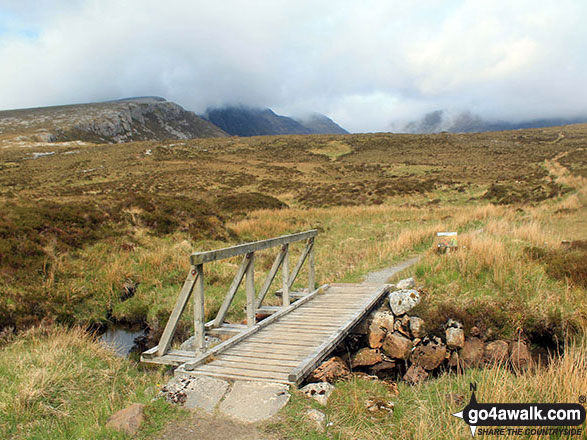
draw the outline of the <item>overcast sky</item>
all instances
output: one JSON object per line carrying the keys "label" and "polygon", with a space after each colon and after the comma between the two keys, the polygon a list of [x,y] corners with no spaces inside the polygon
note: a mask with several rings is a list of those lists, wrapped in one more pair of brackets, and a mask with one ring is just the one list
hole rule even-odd
{"label": "overcast sky", "polygon": [[522,120],[543,117],[569,117],[587,114],[587,0],[504,0],[439,1],[431,0],[338,1],[127,0],[0,0],[0,109],[95,101],[142,95],[159,95],[200,113],[210,106],[237,104],[270,107],[281,114],[294,115],[315,110],[328,115],[350,131],[387,131],[436,109],[454,111],[469,110],[489,119]]}

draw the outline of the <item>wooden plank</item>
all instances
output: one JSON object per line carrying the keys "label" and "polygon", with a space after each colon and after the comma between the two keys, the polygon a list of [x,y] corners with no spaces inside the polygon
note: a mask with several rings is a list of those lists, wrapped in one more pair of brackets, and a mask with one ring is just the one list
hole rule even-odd
{"label": "wooden plank", "polygon": [[282,338],[276,338],[267,337],[263,338],[255,339],[254,342],[265,344],[268,346],[274,346],[311,347],[311,348],[316,346],[316,342],[324,340],[328,338],[308,338],[304,340],[293,340],[289,341]]}
{"label": "wooden plank", "polygon": [[204,302],[205,304],[204,295],[203,265],[201,264],[196,266],[196,269],[198,277],[194,290],[194,343],[195,353],[202,353],[205,349],[205,334],[204,323],[205,317]]}
{"label": "wooden plank", "polygon": [[211,357],[242,341],[258,331],[276,321],[311,300],[315,296],[321,294],[324,290],[328,289],[328,285],[324,285],[304,298],[301,299],[292,304],[281,311],[265,319],[256,325],[241,333],[214,347],[207,352],[199,356],[193,361],[186,363],[184,369],[188,371],[192,370],[197,366],[207,361]]}
{"label": "wooden plank", "polygon": [[198,272],[194,266],[190,270],[181,290],[173,310],[167,322],[157,347],[157,355],[160,356],[164,355],[168,350],[171,344],[172,339],[181,315],[184,311],[193,289],[197,277]]}
{"label": "wooden plank", "polygon": [[208,330],[206,330],[206,334],[212,336],[232,336],[236,335],[240,333],[245,329],[248,327],[243,325],[243,328],[227,327],[223,326],[216,328],[212,328]]}
{"label": "wooden plank", "polygon": [[257,312],[262,313],[275,313],[282,309],[282,306],[262,306],[258,308],[257,307]]}
{"label": "wooden plank", "polygon": [[241,361],[236,361],[228,359],[216,359],[211,363],[207,365],[218,367],[237,368],[240,370],[259,371],[266,372],[284,373],[289,373],[294,367],[283,365],[268,365],[262,362],[256,361],[247,362],[240,360]]}
{"label": "wooden plank", "polygon": [[[275,359],[279,359],[280,357],[287,356],[289,360],[293,358],[301,363],[312,351],[314,349],[310,347],[293,347],[289,346],[287,347],[276,347],[271,350],[270,353]],[[248,347],[243,347],[243,351],[250,353],[258,353],[264,348],[256,346],[246,346]],[[224,353],[230,354],[233,353],[232,351],[228,351]],[[234,353],[236,355],[241,354],[236,351]]]}
{"label": "wooden plank", "polygon": [[245,355],[227,354],[223,354],[216,359],[218,360],[223,360],[235,362],[250,362],[263,363],[267,365],[284,366],[296,367],[299,363],[299,358],[298,360],[290,358],[273,358],[269,357],[263,358],[250,355]]}
{"label": "wooden plank", "polygon": [[[319,323],[321,321],[317,318],[313,318],[303,319],[299,318],[294,320],[283,320],[283,324],[293,325],[297,325],[301,327],[305,325],[314,325]],[[332,318],[327,321],[332,324],[339,326],[345,323],[345,319],[341,318],[336,319]]]}
{"label": "wooden plank", "polygon": [[281,248],[275,259],[268,275],[259,293],[257,300],[257,308],[261,308],[260,307],[278,271],[282,264],[287,252],[287,243],[281,247]]}
{"label": "wooden plank", "polygon": [[299,336],[301,337],[307,335],[315,335],[328,334],[332,333],[336,330],[332,328],[326,329],[312,329],[298,328],[294,329],[282,328],[272,328],[270,335],[289,336]]}
{"label": "wooden plank", "polygon": [[148,364],[164,365],[179,366],[187,362],[185,357],[176,356],[167,354],[166,355],[149,358],[145,358],[141,355],[141,361]]}
{"label": "wooden plank", "polygon": [[291,303],[289,280],[289,245],[287,244],[283,246],[285,246],[285,253],[282,268],[282,303],[285,308]]}
{"label": "wooden plank", "polygon": [[295,281],[310,251],[313,246],[313,238],[309,238],[305,248],[300,256],[296,265],[288,280],[288,287],[290,290]]}
{"label": "wooden plank", "polygon": [[242,376],[246,376],[254,378],[264,378],[287,379],[289,374],[285,372],[273,372],[253,370],[237,368],[233,368],[222,366],[215,367],[212,362],[208,364],[202,365],[199,369],[199,371],[206,372],[210,372],[222,374],[232,374]]}
{"label": "wooden plank", "polygon": [[333,313],[314,311],[307,311],[309,312],[303,316],[304,320],[313,319],[343,319],[352,315],[356,310],[349,310],[343,313]]}
{"label": "wooden plank", "polygon": [[313,342],[326,339],[335,332],[327,332],[329,333],[301,334],[291,334],[283,333],[267,335],[262,338],[255,339],[255,342],[270,342],[276,344],[282,343],[285,345],[305,345],[309,343],[309,342]]}
{"label": "wooden plank", "polygon": [[288,378],[290,382],[298,384],[303,378],[308,373],[320,363],[323,359],[346,335],[351,328],[355,326],[358,321],[365,315],[370,312],[371,308],[376,305],[380,298],[388,292],[388,286],[384,285],[373,294],[369,301],[366,301],[347,323],[325,341],[318,347],[297,367],[289,374]]}
{"label": "wooden plank", "polygon": [[216,317],[213,322],[213,327],[217,327],[221,326],[231,303],[232,302],[237,291],[247,270],[250,263],[250,259],[245,256],[242,261],[224,300],[218,312]]}
{"label": "wooden plank", "polygon": [[312,245],[309,253],[308,260],[308,287],[310,291],[313,291],[315,287],[315,260],[314,243],[314,239],[310,239],[312,240]]}
{"label": "wooden plank", "polygon": [[286,328],[281,326],[279,327],[271,328],[270,334],[275,335],[273,334],[294,335],[299,335],[301,336],[309,334],[326,334],[331,333],[337,329],[337,327],[325,328],[305,328],[301,326],[296,328]]}
{"label": "wooden plank", "polygon": [[310,324],[304,323],[304,325],[299,325],[302,323],[289,323],[280,321],[274,325],[274,328],[293,330],[299,329],[301,328],[305,329],[326,330],[331,330],[340,326],[336,324],[329,322],[323,323],[325,322],[319,322],[321,323],[316,322]]}
{"label": "wooden plank", "polygon": [[286,361],[299,362],[305,357],[303,353],[268,353],[260,352],[257,350],[247,350],[234,348],[223,353],[220,357],[228,356],[237,357],[251,357],[257,359],[266,359],[270,361],[278,362],[282,360]]}
{"label": "wooden plank", "polygon": [[190,258],[193,265],[201,264],[231,257],[250,253],[277,246],[294,242],[306,240],[316,236],[318,232],[317,230],[310,230],[304,232],[282,236],[275,238],[233,246],[217,250],[193,253]]}
{"label": "wooden plank", "polygon": [[252,328],[255,324],[256,320],[255,308],[256,304],[255,292],[254,275],[254,263],[255,257],[254,253],[250,253],[246,255],[250,260],[247,270],[246,275],[246,280],[245,284],[246,290],[246,300],[247,326]]}
{"label": "wooden plank", "polygon": [[155,356],[158,350],[158,346],[156,346],[141,353],[141,359],[142,361],[143,357],[146,359],[153,358],[151,357]]}
{"label": "wooden plank", "polygon": [[[297,353],[306,352],[308,353],[312,351],[312,347],[299,347],[283,346],[267,344],[256,342],[250,341],[252,342],[244,342],[229,350],[235,350],[239,349],[248,350],[254,350],[257,352],[265,352],[271,354],[287,354],[296,355]],[[224,353],[231,353],[232,351],[227,351]]]}

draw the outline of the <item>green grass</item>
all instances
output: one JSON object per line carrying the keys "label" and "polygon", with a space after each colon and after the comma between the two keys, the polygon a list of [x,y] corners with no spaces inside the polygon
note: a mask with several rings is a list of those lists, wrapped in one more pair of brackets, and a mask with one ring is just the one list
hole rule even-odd
{"label": "green grass", "polygon": [[[576,402],[579,393],[587,387],[587,357],[585,351],[587,345],[583,339],[568,346],[564,356],[552,362],[549,366],[530,371],[524,375],[517,375],[500,366],[482,369],[468,369],[463,374],[443,373],[417,386],[411,386],[399,381],[399,394],[395,394],[381,382],[355,377],[338,383],[325,408],[300,393],[294,394],[288,406],[282,410],[280,420],[266,425],[266,430],[286,439],[318,440],[323,439],[367,439],[371,440],[398,439],[446,440],[471,438],[469,427],[461,420],[451,415],[463,410],[471,397],[470,384],[477,384],[476,396],[478,401],[487,403]],[[310,408],[316,408],[325,413],[329,424],[324,433],[319,432],[305,417],[305,412]],[[375,399],[385,402],[390,401],[394,403],[393,415],[388,415],[384,412],[374,413],[367,410],[365,403],[367,399]],[[531,436],[520,436],[525,439]]]}
{"label": "green grass", "polygon": [[68,329],[57,327],[31,329],[0,349],[0,437],[18,439],[126,439],[130,436],[106,428],[105,424],[113,413],[135,402],[146,404],[146,419],[143,429],[143,436],[156,432],[166,423],[181,414],[178,409],[160,400],[151,402],[160,385],[167,380],[161,371],[152,370],[146,371],[133,362],[116,356],[81,329]]}

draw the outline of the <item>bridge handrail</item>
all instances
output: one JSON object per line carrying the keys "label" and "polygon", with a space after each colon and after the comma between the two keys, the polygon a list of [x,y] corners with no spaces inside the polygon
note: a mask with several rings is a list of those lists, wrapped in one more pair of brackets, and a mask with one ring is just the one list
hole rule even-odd
{"label": "bridge handrail", "polygon": [[[314,292],[315,284],[314,240],[317,235],[317,229],[307,231],[215,250],[192,253],[190,257],[191,267],[157,346],[142,354],[163,356],[168,352],[181,315],[185,309],[189,298],[193,295],[194,303],[194,344],[196,354],[205,352],[205,328],[217,328],[223,325],[224,319],[241,283],[245,279],[245,284],[247,300],[247,327],[254,327],[256,320],[256,313],[268,292],[272,283],[280,269],[282,274],[282,308],[287,308],[290,304],[290,289],[298,276],[305,261],[308,261],[308,284],[309,292]],[[233,281],[215,318],[208,323],[204,322],[205,313],[204,308],[204,263],[230,258],[239,255],[244,255]],[[281,250],[277,255],[266,279],[257,295],[255,291],[254,272],[255,252],[277,246],[281,246]],[[306,244],[292,272],[289,271],[289,244],[306,240]]]}
{"label": "bridge handrail", "polygon": [[192,253],[190,259],[192,265],[196,265],[205,263],[215,261],[266,249],[277,246],[290,243],[309,239],[317,236],[318,232],[316,229],[293,234],[285,235],[279,237],[247,243],[216,250]]}

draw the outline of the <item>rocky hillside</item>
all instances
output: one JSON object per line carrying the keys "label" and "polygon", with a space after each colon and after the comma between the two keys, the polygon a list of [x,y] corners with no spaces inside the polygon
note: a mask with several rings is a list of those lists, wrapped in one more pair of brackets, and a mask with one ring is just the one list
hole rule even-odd
{"label": "rocky hillside", "polygon": [[184,139],[207,137],[221,137],[228,136],[222,130],[191,112],[174,103],[158,97],[141,97],[114,101],[95,103],[14,110],[0,112],[0,140],[4,143],[83,141],[101,143],[117,143],[142,140]]}
{"label": "rocky hillside", "polygon": [[276,114],[270,108],[254,108],[242,106],[215,108],[206,110],[205,118],[231,135],[242,136],[274,135],[291,134],[343,134],[348,133],[326,116],[318,114],[314,114],[306,118],[298,120],[289,117]]}

